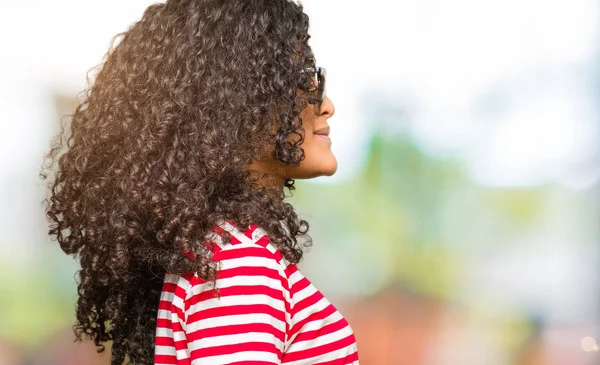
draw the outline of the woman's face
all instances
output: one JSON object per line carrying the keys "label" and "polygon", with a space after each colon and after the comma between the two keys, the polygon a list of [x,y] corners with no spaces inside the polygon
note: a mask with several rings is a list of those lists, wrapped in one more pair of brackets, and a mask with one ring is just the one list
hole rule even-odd
{"label": "woman's face", "polygon": [[272,158],[268,158],[262,161],[256,161],[251,164],[250,168],[258,171],[262,173],[267,173],[269,179],[264,183],[283,185],[286,179],[307,179],[322,176],[331,176],[337,171],[337,161],[331,150],[331,146],[332,142],[329,137],[329,125],[328,120],[334,115],[335,111],[334,105],[329,97],[325,96],[320,108],[315,114],[316,107],[310,104],[301,112],[302,122],[305,133],[304,141],[300,146],[304,151],[305,158],[300,162],[299,166],[294,167],[288,166]]}
{"label": "woman's face", "polygon": [[331,99],[325,96],[319,111],[315,113],[316,107],[309,104],[302,112],[303,127],[305,131],[305,137],[303,142],[300,146],[304,149],[305,157],[298,167],[288,167],[287,172],[289,178],[306,179],[324,175],[329,176],[333,175],[337,169],[337,161],[331,150],[332,141],[328,135],[330,129],[328,121],[335,113],[335,109]]}

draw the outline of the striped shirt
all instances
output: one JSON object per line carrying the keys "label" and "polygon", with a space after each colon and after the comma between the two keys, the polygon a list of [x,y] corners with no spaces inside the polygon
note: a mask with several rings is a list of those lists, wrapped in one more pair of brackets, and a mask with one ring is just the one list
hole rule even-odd
{"label": "striped shirt", "polygon": [[[214,243],[214,260],[220,265],[216,283],[221,298],[212,291],[212,286],[193,273],[179,275],[166,273],[157,316],[155,355],[155,364],[197,365],[204,364],[245,364],[334,365],[359,364],[357,346],[353,331],[344,317],[299,270],[296,264],[290,264],[275,246],[269,242],[268,236],[263,229],[253,224],[243,231],[234,226],[231,221],[225,221],[216,227],[210,241]],[[225,229],[231,233],[231,244],[223,245],[220,235]]]}

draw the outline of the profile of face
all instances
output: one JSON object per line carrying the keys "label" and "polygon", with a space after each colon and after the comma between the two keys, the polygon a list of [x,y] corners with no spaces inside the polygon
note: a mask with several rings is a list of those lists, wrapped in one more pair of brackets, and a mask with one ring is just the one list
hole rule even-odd
{"label": "profile of face", "polygon": [[322,176],[331,176],[337,171],[337,160],[331,149],[332,142],[329,136],[330,129],[329,120],[335,113],[335,108],[333,103],[329,97],[325,96],[320,108],[315,114],[315,106],[309,105],[301,113],[303,127],[305,131],[304,140],[300,146],[304,149],[305,157],[297,167],[288,167],[286,170],[287,177],[294,179],[307,179]]}
{"label": "profile of face", "polygon": [[328,121],[335,114],[335,108],[331,99],[327,96],[325,96],[318,111],[314,105],[308,104],[306,108],[301,112],[302,123],[304,131],[304,139],[300,146],[304,151],[304,158],[298,166],[287,166],[271,157],[268,157],[260,161],[254,161],[250,166],[250,168],[267,174],[269,178],[269,183],[273,183],[283,185],[286,179],[308,179],[320,176],[331,176],[337,171],[337,160],[331,149],[332,142],[329,136],[330,128]]}

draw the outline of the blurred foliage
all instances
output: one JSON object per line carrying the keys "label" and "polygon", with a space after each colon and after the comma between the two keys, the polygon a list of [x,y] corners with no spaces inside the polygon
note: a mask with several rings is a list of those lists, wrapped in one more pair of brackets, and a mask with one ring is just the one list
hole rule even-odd
{"label": "blurred foliage", "polygon": [[[548,192],[541,189],[517,189],[507,190],[488,188],[476,185],[469,178],[462,162],[452,157],[436,158],[429,156],[407,135],[386,133],[380,129],[373,135],[369,149],[369,158],[362,173],[355,179],[338,184],[317,184],[303,180],[291,200],[309,222],[327,222],[327,232],[314,231],[320,239],[320,244],[335,246],[339,250],[348,249],[345,235],[350,234],[362,242],[362,248],[350,265],[366,272],[384,267],[383,281],[400,279],[415,290],[442,298],[452,300],[461,270],[468,267],[466,254],[490,248],[498,242],[498,237],[472,245],[476,240],[486,236],[482,231],[500,235],[518,235],[540,223],[543,216],[543,204]],[[376,255],[383,260],[368,260],[370,255]],[[373,290],[383,286],[383,282]],[[376,254],[383,251],[385,255]]]}
{"label": "blurred foliage", "polygon": [[[37,345],[44,339],[48,338],[61,329],[71,324],[74,320],[74,305],[76,297],[76,285],[73,278],[75,267],[71,258],[65,257],[58,247],[51,246],[47,241],[39,244],[35,252],[22,262],[10,262],[3,260],[0,270],[0,297],[4,299],[0,301],[0,336],[30,348]],[[21,246],[32,245],[28,243]]]}
{"label": "blurred foliage", "polygon": [[458,161],[433,159],[425,155],[411,139],[401,135],[386,137],[382,131],[374,134],[370,145],[368,162],[364,170],[357,178],[341,184],[328,184],[320,185],[304,183],[291,199],[300,211],[308,212],[309,221],[327,221],[331,235],[324,244],[339,245],[339,249],[344,250],[344,242],[340,242],[338,232],[348,232],[362,238],[364,250],[353,266],[365,264],[358,261],[378,251],[386,252],[382,260],[371,263],[385,267],[387,279],[401,277],[406,284],[424,292],[442,297],[450,296],[457,266],[461,265],[461,259],[453,254],[445,227],[446,219],[445,203],[461,188],[467,183],[464,171]]}

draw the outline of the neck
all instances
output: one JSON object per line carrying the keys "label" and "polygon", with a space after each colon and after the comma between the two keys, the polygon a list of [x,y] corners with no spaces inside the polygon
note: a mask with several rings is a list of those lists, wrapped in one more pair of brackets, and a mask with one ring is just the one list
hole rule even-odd
{"label": "neck", "polygon": [[255,161],[247,167],[252,173],[253,177],[257,178],[257,183],[268,188],[277,187],[283,188],[286,181],[287,180],[283,174],[283,169],[277,169],[270,167],[265,166],[265,165]]}

